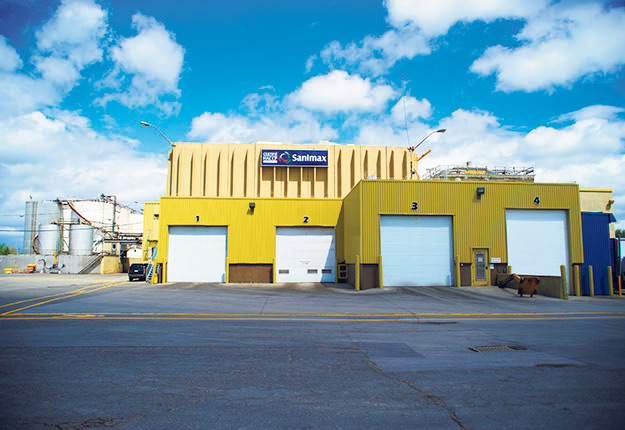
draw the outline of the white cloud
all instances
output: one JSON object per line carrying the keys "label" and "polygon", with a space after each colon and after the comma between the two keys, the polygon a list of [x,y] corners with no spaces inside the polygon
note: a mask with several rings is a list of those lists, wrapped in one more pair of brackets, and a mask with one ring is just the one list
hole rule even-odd
{"label": "white cloud", "polygon": [[395,124],[403,124],[406,122],[411,123],[417,121],[419,118],[426,119],[430,117],[432,113],[431,103],[427,99],[417,100],[416,98],[409,96],[403,96],[393,107],[391,110],[391,115],[392,119]]}
{"label": "white cloud", "polygon": [[12,72],[22,67],[22,61],[16,50],[8,44],[7,40],[4,36],[0,35],[0,71]]}
{"label": "white cloud", "polygon": [[[393,29],[388,31],[379,37],[367,36],[358,44],[351,42],[344,47],[337,41],[331,42],[322,50],[320,56],[324,63],[329,65],[333,68],[348,68],[355,71],[372,76],[379,76],[385,74],[399,61],[403,59],[411,59],[418,55],[428,55],[431,51],[427,39],[415,27],[405,27],[397,30]],[[312,56],[307,62],[307,71],[309,71],[316,56]]]}
{"label": "white cloud", "polygon": [[0,119],[23,114],[39,109],[58,105],[81,78],[81,71],[87,66],[102,59],[102,50],[101,45],[107,29],[107,14],[102,8],[90,0],[79,1],[75,0],[66,0],[61,3],[54,16],[43,25],[36,33],[37,48],[31,59],[40,75],[17,72],[22,66],[22,62],[14,49],[6,43],[6,39],[0,36]]}
{"label": "white cloud", "polygon": [[[333,69],[338,68],[350,70],[376,77],[386,74],[398,62],[404,59],[409,60],[418,55],[427,55],[431,53],[434,39],[447,33],[452,26],[459,22],[470,23],[478,20],[490,22],[500,19],[524,19],[534,15],[548,4],[550,0],[439,0],[435,2],[407,0],[388,0],[384,3],[388,12],[387,20],[394,27],[380,36],[367,36],[358,43],[351,42],[344,46],[338,41],[330,42],[320,53],[321,60]],[[310,72],[317,56],[312,56],[307,60],[306,70]]]}
{"label": "white cloud", "polygon": [[55,105],[61,101],[63,96],[62,92],[50,82],[36,78],[32,78],[22,74],[0,73],[0,119],[22,114],[44,107]]}
{"label": "white cloud", "polygon": [[0,172],[3,177],[3,185],[0,191],[0,212],[5,213],[21,213],[29,194],[35,199],[48,199],[71,196],[90,198],[102,194],[116,194],[121,201],[143,201],[159,198],[166,175],[166,156],[142,153],[136,150],[137,141],[116,135],[101,135],[92,129],[87,119],[69,111],[57,111],[54,116],[46,116],[39,111],[0,121]]}
{"label": "white cloud", "polygon": [[606,10],[600,4],[575,4],[571,6],[567,3],[554,5],[530,20],[517,37],[524,44],[516,48],[507,48],[499,45],[488,48],[481,57],[472,64],[471,71],[484,76],[495,74],[497,79],[497,89],[504,91],[525,91],[550,90],[557,86],[567,87],[584,76],[591,76],[598,73],[606,74],[616,71],[625,61],[625,8],[618,8]]}
{"label": "white cloud", "polygon": [[408,24],[418,26],[424,34],[432,37],[443,35],[457,22],[463,22],[467,23],[479,20],[486,22],[491,22],[500,18],[513,19],[524,18],[533,15],[548,4],[550,0],[440,0],[434,1],[394,0],[388,0],[385,2],[388,12],[388,19],[391,24],[398,28]]}
{"label": "white cloud", "polygon": [[42,74],[43,78],[63,87],[67,90],[72,88],[80,77],[80,71],[88,65],[100,61],[103,55],[101,44],[107,29],[107,13],[98,5],[91,0],[63,0],[53,17],[36,33],[38,54],[34,56],[33,61]]}
{"label": "white cloud", "polygon": [[304,82],[299,89],[290,94],[287,98],[293,104],[315,111],[329,113],[345,111],[360,112],[373,112],[383,110],[391,98],[395,96],[395,90],[388,85],[372,83],[368,78],[364,79],[358,76],[353,76],[344,71],[336,70],[327,74],[314,77]]}
{"label": "white cloud", "polygon": [[225,115],[221,113],[214,113],[206,112],[192,120],[192,125],[188,135],[192,139],[202,141],[220,143],[244,143],[262,141],[275,141],[289,143],[312,143],[337,138],[337,131],[330,127],[324,126],[309,112],[301,110],[292,110],[287,113],[271,115],[264,115],[255,119],[239,114],[233,114]]}
{"label": "white cloud", "polygon": [[[164,25],[153,18],[137,13],[132,18],[133,26],[137,31],[137,36],[123,39],[112,50],[112,58],[116,64],[113,71],[102,83],[106,86],[123,89],[119,92],[106,95],[100,99],[101,105],[114,100],[130,108],[143,107],[153,104],[167,115],[176,114],[180,107],[180,103],[171,101],[159,101],[162,96],[172,96],[176,98],[180,96],[178,85],[183,66],[185,49],[175,41],[175,35],[167,30]],[[122,72],[132,76],[129,84],[125,84]]]}

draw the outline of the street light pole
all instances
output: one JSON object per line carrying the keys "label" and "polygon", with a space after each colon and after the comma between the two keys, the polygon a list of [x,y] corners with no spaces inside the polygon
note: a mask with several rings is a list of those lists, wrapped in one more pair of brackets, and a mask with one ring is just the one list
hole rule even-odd
{"label": "street light pole", "polygon": [[148,127],[152,127],[156,129],[172,146],[175,146],[175,144],[155,125],[148,123],[144,121],[140,121],[140,124],[143,126]]}
{"label": "street light pole", "polygon": [[445,133],[447,129],[439,129],[428,134],[423,140],[419,142],[416,146],[408,148],[409,152],[411,152],[410,167],[410,179],[414,178],[413,177],[413,174],[417,172],[413,170],[413,163],[414,153],[416,149],[432,135],[436,133]]}

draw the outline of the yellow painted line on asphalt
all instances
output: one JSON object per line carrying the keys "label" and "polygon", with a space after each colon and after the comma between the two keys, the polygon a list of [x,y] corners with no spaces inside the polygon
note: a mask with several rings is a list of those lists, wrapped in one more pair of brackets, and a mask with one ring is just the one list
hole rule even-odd
{"label": "yellow painted line on asphalt", "polygon": [[109,282],[104,284],[88,285],[72,291],[60,293],[44,296],[37,297],[20,301],[6,304],[2,305],[0,305],[0,308],[8,307],[11,306],[36,300],[39,300],[47,298],[54,297],[61,295],[64,295],[77,292],[94,286],[105,285],[112,282]]}
{"label": "yellow painted line on asphalt", "polygon": [[[411,317],[430,316],[453,317],[496,316],[542,316],[605,315],[621,315],[625,316],[625,312],[579,312],[525,313],[396,313],[354,314],[322,313],[287,313],[283,314],[231,313],[168,313],[146,312],[91,312],[90,314],[118,316],[187,316],[210,317],[228,316],[237,317]],[[75,316],[84,314],[80,312],[58,313],[30,313],[16,314],[12,312],[15,315],[46,316],[64,315]]]}
{"label": "yellow painted line on asphalt", "polygon": [[111,317],[97,314],[88,315],[84,314],[80,316],[74,316],[64,315],[44,317],[11,316],[0,318],[0,320],[73,320],[77,319],[102,320],[176,320],[181,321],[185,320],[204,321],[282,321],[331,322],[431,322],[483,321],[513,321],[562,320],[621,319],[625,319],[625,316],[617,315],[594,316],[544,317],[499,317],[455,318],[448,318],[444,319],[436,318],[327,318],[296,318],[290,317],[286,318],[246,317],[157,317],[138,316],[140,317],[122,316]]}
{"label": "yellow painted line on asphalt", "polygon": [[120,282],[116,282],[104,284],[104,286],[98,286],[102,284],[99,284],[92,287],[100,287],[89,290],[83,288],[66,293],[63,296],[41,302],[35,303],[28,306],[10,311],[0,314],[1,317],[4,317],[14,313],[38,306],[48,303],[68,298],[74,297],[79,295],[86,294],[108,288],[128,283],[128,281],[124,281]]}

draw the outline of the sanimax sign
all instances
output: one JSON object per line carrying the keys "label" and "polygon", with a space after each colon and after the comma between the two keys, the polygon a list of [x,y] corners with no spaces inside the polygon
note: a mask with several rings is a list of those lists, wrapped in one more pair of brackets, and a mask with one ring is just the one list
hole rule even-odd
{"label": "sanimax sign", "polygon": [[276,166],[299,167],[328,167],[328,150],[271,150],[263,149],[261,152],[261,166]]}

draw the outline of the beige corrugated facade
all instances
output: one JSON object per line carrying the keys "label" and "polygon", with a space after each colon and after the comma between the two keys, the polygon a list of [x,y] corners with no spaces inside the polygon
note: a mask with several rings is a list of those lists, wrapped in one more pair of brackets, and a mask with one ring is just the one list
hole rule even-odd
{"label": "beige corrugated facade", "polygon": [[[176,143],[169,156],[166,196],[223,197],[343,198],[362,179],[407,179],[410,175],[410,161],[411,153],[405,147],[337,145],[303,145],[264,143],[245,144],[185,143]],[[260,158],[262,149],[307,150],[328,150],[328,167],[261,167]],[[412,167],[417,170],[416,160]]]}

